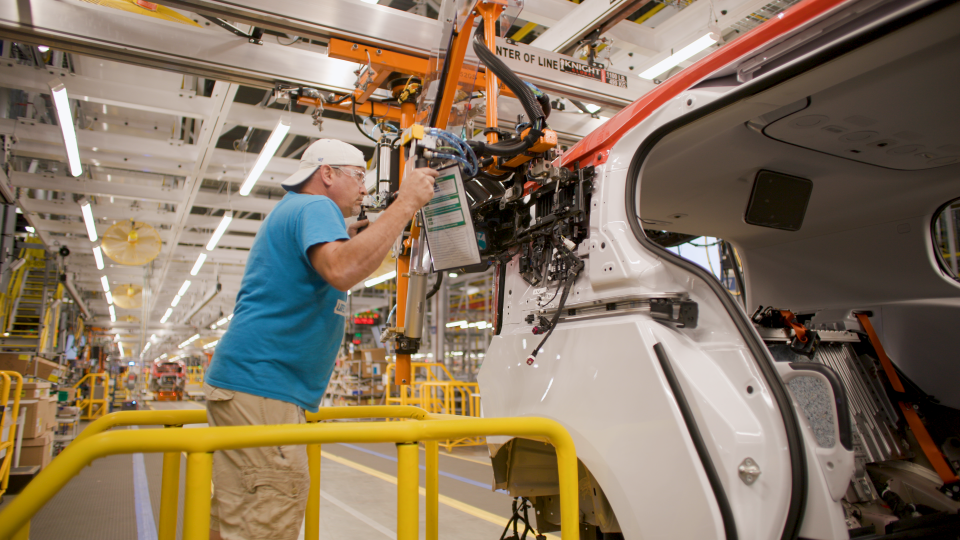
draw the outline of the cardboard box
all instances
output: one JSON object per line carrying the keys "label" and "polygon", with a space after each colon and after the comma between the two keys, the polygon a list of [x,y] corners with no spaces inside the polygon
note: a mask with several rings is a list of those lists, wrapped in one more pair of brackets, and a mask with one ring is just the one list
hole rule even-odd
{"label": "cardboard box", "polygon": [[23,427],[23,439],[41,437],[47,429],[47,422],[46,415],[48,412],[48,405],[47,400],[24,400],[20,401],[20,409],[25,411],[25,424]]}
{"label": "cardboard box", "polygon": [[55,430],[57,426],[58,404],[58,399],[55,397],[50,397],[45,400],[40,400],[43,404],[45,401],[45,410],[42,417],[46,430],[49,431]]}
{"label": "cardboard box", "polygon": [[0,370],[7,371],[15,371],[25,376],[30,375],[46,380],[56,381],[61,374],[61,366],[58,364],[39,357],[33,356],[27,354],[7,353],[0,353]]}
{"label": "cardboard box", "polygon": [[373,349],[360,349],[359,351],[362,359],[367,362],[379,362],[386,363],[386,349],[382,348],[375,348]]}
{"label": "cardboard box", "polygon": [[54,437],[53,433],[48,431],[43,436],[27,439],[23,439],[20,453],[19,464],[21,467],[26,466],[39,465],[41,469],[46,467],[52,459],[53,445]]}
{"label": "cardboard box", "polygon": [[22,385],[21,399],[41,399],[50,397],[51,386],[51,382],[27,382]]}
{"label": "cardboard box", "polygon": [[70,387],[66,387],[68,388],[63,388],[58,391],[58,400],[61,402],[65,402],[70,403],[76,400],[76,388]]}

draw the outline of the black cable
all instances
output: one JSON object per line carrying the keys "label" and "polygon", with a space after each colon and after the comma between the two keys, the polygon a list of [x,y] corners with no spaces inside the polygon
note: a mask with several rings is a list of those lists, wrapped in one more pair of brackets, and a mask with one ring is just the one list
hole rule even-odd
{"label": "black cable", "polygon": [[[378,140],[372,137],[363,130],[358,122],[357,118],[356,107],[356,99],[352,103],[352,115],[353,121],[358,130],[368,139],[376,144],[380,144]],[[373,107],[372,103],[370,107]]]}
{"label": "black cable", "polygon": [[576,275],[566,281],[564,285],[564,290],[562,295],[558,304],[557,310],[550,321],[550,327],[538,345],[534,349],[527,359],[527,364],[531,366],[534,362],[536,357],[540,350],[552,334],[557,325],[570,290],[576,279]]}
{"label": "black cable", "polygon": [[444,272],[440,271],[438,275],[437,279],[432,288],[427,294],[425,298],[429,299],[435,295],[439,290],[442,283],[443,279]]}

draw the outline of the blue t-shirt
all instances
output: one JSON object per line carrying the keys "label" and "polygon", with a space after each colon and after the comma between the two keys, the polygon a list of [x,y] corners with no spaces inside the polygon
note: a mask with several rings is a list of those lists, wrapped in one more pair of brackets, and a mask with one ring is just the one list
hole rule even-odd
{"label": "blue t-shirt", "polygon": [[306,253],[311,246],[349,238],[342,213],[332,200],[323,195],[306,195],[289,192],[274,208],[259,229],[250,252],[229,329],[219,342],[205,379],[213,386],[293,403],[309,411],[317,410],[332,373],[338,349],[342,342],[347,311],[346,294],[331,286],[313,267]]}

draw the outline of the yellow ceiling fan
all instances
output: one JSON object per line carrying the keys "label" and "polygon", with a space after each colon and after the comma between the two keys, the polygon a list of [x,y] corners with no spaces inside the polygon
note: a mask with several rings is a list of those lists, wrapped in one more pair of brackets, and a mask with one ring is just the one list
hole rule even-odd
{"label": "yellow ceiling fan", "polygon": [[115,287],[112,292],[113,301],[117,307],[125,309],[135,309],[142,306],[142,287],[134,284],[122,284]]}
{"label": "yellow ceiling fan", "polygon": [[162,245],[159,233],[151,225],[131,219],[119,222],[109,227],[103,236],[101,246],[108,257],[120,264],[134,266],[143,265],[151,261],[159,255]]}

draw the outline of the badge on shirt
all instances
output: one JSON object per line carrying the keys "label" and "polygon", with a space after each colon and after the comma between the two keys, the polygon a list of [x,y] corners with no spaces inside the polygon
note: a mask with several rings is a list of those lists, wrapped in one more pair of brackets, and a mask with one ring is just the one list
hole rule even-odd
{"label": "badge on shirt", "polygon": [[346,317],[348,315],[347,310],[347,304],[345,300],[338,300],[334,310],[336,314]]}

